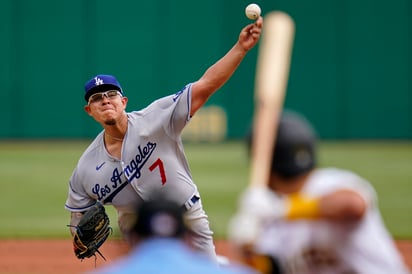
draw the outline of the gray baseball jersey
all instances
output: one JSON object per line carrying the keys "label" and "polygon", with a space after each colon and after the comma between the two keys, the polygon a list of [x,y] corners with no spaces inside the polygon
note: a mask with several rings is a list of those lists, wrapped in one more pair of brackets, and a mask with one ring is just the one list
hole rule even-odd
{"label": "gray baseball jersey", "polygon": [[[212,233],[209,228],[206,215],[201,206],[201,202],[196,199],[199,195],[196,186],[193,181],[183,148],[181,137],[182,130],[190,119],[191,95],[191,85],[189,84],[176,94],[164,97],[155,101],[144,109],[128,113],[128,128],[123,142],[121,159],[114,158],[106,151],[103,138],[104,132],[99,134],[81,157],[70,179],[68,197],[64,208],[74,212],[82,212],[98,199],[104,204],[111,204],[117,209],[120,219],[124,214],[128,214],[141,199],[150,201],[158,192],[165,192],[171,198],[189,209],[195,200],[197,209],[189,210],[188,214],[196,214],[189,219],[196,220],[196,217],[202,219],[203,225],[195,224],[198,233],[212,242]],[[213,243],[209,248],[214,250]]]}

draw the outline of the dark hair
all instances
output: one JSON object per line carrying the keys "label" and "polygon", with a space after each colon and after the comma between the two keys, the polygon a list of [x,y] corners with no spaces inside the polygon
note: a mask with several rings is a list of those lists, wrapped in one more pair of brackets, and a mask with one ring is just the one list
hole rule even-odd
{"label": "dark hair", "polygon": [[162,197],[159,197],[153,200],[142,202],[137,209],[137,217],[136,222],[133,228],[133,232],[137,233],[137,235],[144,237],[150,237],[154,236],[159,237],[174,237],[174,238],[183,236],[184,232],[187,230],[183,218],[184,208],[176,203]]}

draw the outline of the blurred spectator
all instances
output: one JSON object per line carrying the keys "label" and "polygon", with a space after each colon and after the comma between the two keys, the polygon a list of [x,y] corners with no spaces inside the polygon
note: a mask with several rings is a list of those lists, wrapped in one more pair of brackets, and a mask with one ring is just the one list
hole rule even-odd
{"label": "blurred spectator", "polygon": [[96,270],[95,274],[120,274],[131,273],[160,274],[164,273],[173,274],[209,274],[213,273],[226,274],[257,274],[253,270],[237,265],[230,265],[220,266],[206,254],[205,254],[191,246],[191,236],[184,219],[184,211],[182,207],[171,201],[160,197],[153,201],[144,202],[138,207],[137,214],[137,219],[130,233],[129,238],[133,244],[130,254],[107,266]]}

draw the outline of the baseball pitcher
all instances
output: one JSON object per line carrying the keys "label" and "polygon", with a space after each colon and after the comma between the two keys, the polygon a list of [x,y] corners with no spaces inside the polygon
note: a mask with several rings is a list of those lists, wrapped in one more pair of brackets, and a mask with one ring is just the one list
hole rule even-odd
{"label": "baseball pitcher", "polygon": [[202,207],[200,195],[191,175],[188,163],[186,159],[181,138],[181,132],[199,108],[204,105],[208,98],[230,78],[249,50],[255,46],[259,39],[263,21],[261,17],[255,22],[248,25],[241,30],[238,40],[228,53],[208,69],[199,80],[189,84],[174,94],[158,99],[140,111],[125,112],[128,100],[116,77],[110,75],[100,74],[89,80],[85,86],[85,111],[103,127],[103,131],[98,135],[82,155],[70,179],[68,195],[65,208],[71,212],[71,229],[72,235],[84,212],[98,201],[105,205],[112,205],[117,209],[119,227],[126,239],[128,230],[134,222],[134,209],[139,202],[152,200],[160,193],[178,203],[186,210],[185,217],[194,236],[194,246],[214,257],[215,251],[212,235],[207,216]]}

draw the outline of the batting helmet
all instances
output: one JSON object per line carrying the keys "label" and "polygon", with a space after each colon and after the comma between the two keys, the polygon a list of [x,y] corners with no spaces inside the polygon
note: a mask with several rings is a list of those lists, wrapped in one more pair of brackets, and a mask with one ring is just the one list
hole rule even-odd
{"label": "batting helmet", "polygon": [[[316,164],[316,141],[317,137],[313,128],[307,119],[298,113],[290,111],[286,111],[282,113],[278,126],[276,140],[274,147],[272,159],[271,171],[276,174],[284,178],[289,178],[300,175],[314,168]],[[253,134],[249,134],[249,150],[252,143]]]}

